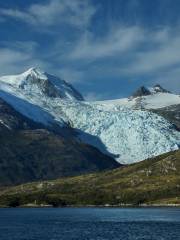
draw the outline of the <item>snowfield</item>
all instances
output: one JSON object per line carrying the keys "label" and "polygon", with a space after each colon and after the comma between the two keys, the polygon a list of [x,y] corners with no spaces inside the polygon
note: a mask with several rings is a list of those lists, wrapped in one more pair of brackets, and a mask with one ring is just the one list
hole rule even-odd
{"label": "snowfield", "polygon": [[180,96],[178,95],[173,94],[169,93],[158,93],[147,96],[140,97],[134,98],[126,98],[114,100],[98,101],[95,103],[99,104],[97,103],[104,105],[109,108],[117,108],[121,106],[122,106],[133,109],[158,109],[174,105],[180,104]]}
{"label": "snowfield", "polygon": [[[90,144],[98,148],[103,152],[115,157],[121,163],[130,163],[135,162],[170,151],[178,149],[180,145],[180,132],[176,131],[174,127],[167,120],[145,109],[158,108],[171,105],[180,104],[180,96],[168,93],[158,93],[134,99],[125,99],[108,101],[90,102],[80,101],[81,95],[70,85],[64,81],[58,79],[38,70],[31,69],[23,74],[5,77],[0,78],[0,96],[14,107],[19,112],[35,121],[40,122],[46,125],[52,125],[54,121],[61,126],[69,124],[73,128],[77,129],[79,140]],[[56,93],[61,91],[61,94],[57,96],[48,96],[52,89]],[[45,90],[44,83],[42,85],[41,79],[48,80]],[[22,89],[20,82],[29,86]],[[33,75],[33,81],[27,83]],[[57,80],[53,82],[54,78]]]}

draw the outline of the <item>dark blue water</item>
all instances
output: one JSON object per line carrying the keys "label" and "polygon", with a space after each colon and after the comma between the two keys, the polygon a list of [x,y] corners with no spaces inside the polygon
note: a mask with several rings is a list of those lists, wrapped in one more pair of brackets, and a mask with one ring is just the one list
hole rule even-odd
{"label": "dark blue water", "polygon": [[148,209],[144,208],[140,209],[132,208],[127,209],[113,208],[61,208],[55,209],[51,208],[41,209],[0,209],[0,240],[122,240],[180,240],[180,209],[176,208],[154,208]]}

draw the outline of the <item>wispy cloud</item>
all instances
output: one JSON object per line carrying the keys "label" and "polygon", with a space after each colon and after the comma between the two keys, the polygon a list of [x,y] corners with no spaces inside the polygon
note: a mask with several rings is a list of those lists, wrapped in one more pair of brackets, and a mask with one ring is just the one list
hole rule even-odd
{"label": "wispy cloud", "polygon": [[0,8],[0,17],[9,18],[13,18],[18,20],[23,21],[29,24],[37,26],[51,26],[56,25],[59,23],[64,23],[72,25],[78,27],[83,27],[88,25],[91,18],[96,12],[96,8],[87,0],[48,0],[50,1],[40,4],[34,4],[30,5],[27,9],[6,9]]}
{"label": "wispy cloud", "polygon": [[1,56],[0,60],[0,64],[1,68],[0,69],[0,75],[11,74],[21,72],[32,66],[38,66],[46,69],[49,65],[49,64],[41,59],[36,53],[37,47],[38,49],[38,44],[35,42],[31,41],[23,42],[18,41],[13,43],[5,42],[1,42],[0,47],[0,56]]}
{"label": "wispy cloud", "polygon": [[84,80],[85,72],[83,71],[78,70],[71,68],[62,67],[62,68],[57,71],[57,69],[55,70],[56,74],[57,74],[67,81],[73,83],[83,82]]}
{"label": "wispy cloud", "polygon": [[138,26],[126,27],[120,26],[115,28],[110,29],[110,30],[105,37],[101,38],[97,38],[90,33],[88,32],[85,33],[78,42],[77,46],[74,49],[69,56],[72,59],[76,59],[95,60],[101,58],[109,57],[114,56],[120,55],[123,52],[129,51],[133,49],[136,45],[141,43],[145,36],[143,32]]}
{"label": "wispy cloud", "polygon": [[[180,34],[175,35],[177,36],[172,36],[170,37],[169,35],[162,37],[162,35],[160,40],[159,38],[159,41],[155,47],[154,45],[154,49],[150,49],[150,50],[146,49],[143,51],[137,52],[137,54],[135,55],[133,63],[128,66],[129,70],[133,73],[140,74],[149,73],[153,73],[162,70],[163,68],[167,69],[168,67],[172,67],[173,65],[180,64],[180,47],[179,49],[180,43]],[[154,38],[150,38],[152,41],[156,39],[157,35],[155,33]]]}

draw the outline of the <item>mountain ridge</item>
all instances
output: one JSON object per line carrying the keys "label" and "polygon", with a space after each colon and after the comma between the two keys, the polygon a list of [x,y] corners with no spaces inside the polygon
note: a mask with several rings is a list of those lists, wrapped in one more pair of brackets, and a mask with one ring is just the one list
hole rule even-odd
{"label": "mountain ridge", "polygon": [[[124,164],[130,163],[133,161],[138,161],[170,151],[178,149],[180,145],[180,133],[173,123],[176,123],[176,114],[174,114],[172,124],[166,116],[159,113],[160,112],[153,113],[152,109],[160,109],[166,106],[171,106],[175,104],[180,104],[180,96],[167,92],[157,92],[150,95],[138,97],[131,99],[123,99],[111,101],[88,102],[76,99],[68,95],[64,99],[60,96],[52,96],[45,94],[41,91],[41,84],[39,85],[39,79],[48,80],[52,82],[54,87],[58,85],[57,81],[61,81],[59,87],[63,86],[61,90],[66,91],[66,86],[69,90],[69,85],[64,83],[56,77],[40,72],[41,77],[35,75],[36,79],[30,77],[30,81],[26,78],[29,73],[19,75],[22,82],[26,81],[29,87],[25,89],[20,88],[15,85],[10,85],[4,79],[8,80],[10,77],[6,77],[0,78],[0,97],[9,103],[16,110],[27,117],[40,124],[46,125],[46,127],[52,127],[55,125],[59,127],[70,127],[75,129],[77,140],[91,145],[98,148],[102,152],[111,156],[115,156],[116,160]],[[32,80],[36,82],[37,91],[34,91]],[[15,80],[20,79],[16,75]],[[11,78],[10,82],[14,81]],[[22,76],[25,77],[24,81]]]}

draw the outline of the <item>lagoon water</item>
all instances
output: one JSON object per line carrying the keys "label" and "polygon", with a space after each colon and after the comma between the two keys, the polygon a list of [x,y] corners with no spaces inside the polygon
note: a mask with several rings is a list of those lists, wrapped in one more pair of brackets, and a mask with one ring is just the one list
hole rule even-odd
{"label": "lagoon water", "polygon": [[18,208],[14,209],[0,209],[0,240],[122,240],[180,240],[180,208],[56,208],[38,208],[34,209],[28,208]]}

